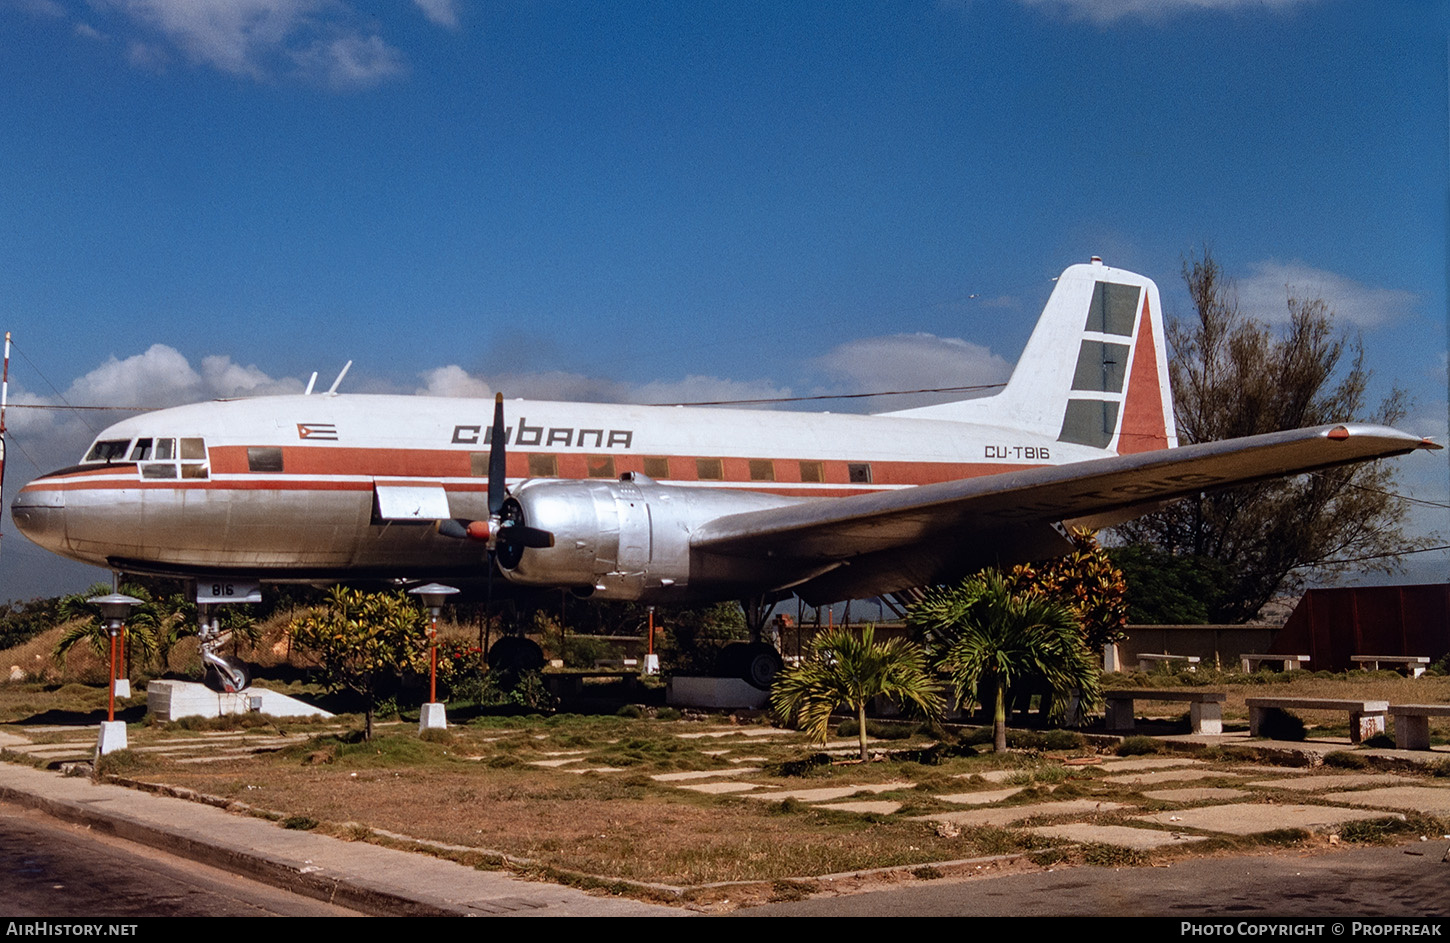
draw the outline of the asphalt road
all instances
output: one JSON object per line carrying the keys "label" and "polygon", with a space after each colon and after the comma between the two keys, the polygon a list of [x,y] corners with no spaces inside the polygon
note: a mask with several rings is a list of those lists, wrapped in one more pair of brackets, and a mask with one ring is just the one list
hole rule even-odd
{"label": "asphalt road", "polygon": [[4,875],[4,889],[0,899],[0,911],[7,917],[76,918],[80,917],[273,916],[357,916],[356,912],[300,896],[223,871],[59,821],[45,814],[0,802],[0,875]]}

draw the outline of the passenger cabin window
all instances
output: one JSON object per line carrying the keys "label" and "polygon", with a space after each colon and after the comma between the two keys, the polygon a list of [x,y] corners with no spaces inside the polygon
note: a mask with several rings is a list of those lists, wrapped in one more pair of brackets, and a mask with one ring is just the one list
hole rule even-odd
{"label": "passenger cabin window", "polygon": [[857,483],[868,484],[872,483],[872,472],[870,464],[866,463],[850,463],[848,466],[848,477],[850,483]]}
{"label": "passenger cabin window", "polygon": [[588,456],[586,460],[586,469],[589,478],[605,478],[612,479],[616,477],[614,457],[610,456]]}
{"label": "passenger cabin window", "polygon": [[718,458],[696,458],[697,479],[702,480],[723,480],[723,461]]}
{"label": "passenger cabin window", "polygon": [[775,475],[773,461],[769,460],[751,459],[749,463],[749,473],[751,481],[775,481]]}
{"label": "passenger cabin window", "polygon": [[816,461],[802,461],[800,464],[800,481],[810,483],[820,483],[824,482],[824,478],[823,463]]}
{"label": "passenger cabin window", "polygon": [[539,478],[558,478],[557,456],[550,454],[530,453],[528,457],[529,473],[530,477]]}
{"label": "passenger cabin window", "polygon": [[95,442],[83,460],[83,462],[104,462],[108,463],[125,459],[131,440],[124,439],[122,440],[99,440]]}
{"label": "passenger cabin window", "polygon": [[644,474],[656,480],[663,480],[671,478],[668,457],[644,457]]}

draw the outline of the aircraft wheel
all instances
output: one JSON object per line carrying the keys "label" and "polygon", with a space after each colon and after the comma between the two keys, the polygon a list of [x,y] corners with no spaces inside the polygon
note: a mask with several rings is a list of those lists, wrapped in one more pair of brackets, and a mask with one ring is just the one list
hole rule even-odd
{"label": "aircraft wheel", "polygon": [[212,664],[207,674],[207,683],[215,690],[225,693],[235,693],[245,689],[250,685],[251,675],[250,666],[242,659],[232,656],[220,656],[224,666]]}
{"label": "aircraft wheel", "polygon": [[545,664],[543,652],[539,645],[525,637],[509,636],[500,639],[490,647],[486,657],[487,664],[494,669],[515,671],[528,670],[541,670]]}
{"label": "aircraft wheel", "polygon": [[740,676],[753,688],[759,688],[763,691],[770,691],[770,687],[785,664],[780,659],[780,653],[761,641],[745,647]]}

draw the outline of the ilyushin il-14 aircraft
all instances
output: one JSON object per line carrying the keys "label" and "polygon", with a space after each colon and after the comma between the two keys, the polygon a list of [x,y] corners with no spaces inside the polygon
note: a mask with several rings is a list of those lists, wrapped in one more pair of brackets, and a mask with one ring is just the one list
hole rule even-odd
{"label": "ilyushin il-14 aircraft", "polygon": [[[1046,558],[1070,550],[1069,528],[1109,526],[1195,492],[1440,447],[1391,427],[1346,423],[1180,447],[1175,433],[1160,296],[1154,281],[1092,259],[1062,273],[1009,381],[996,395],[869,415],[707,408],[340,394],[308,394],[217,401],[155,411],[119,422],[100,433],[78,464],[40,477],[25,485],[13,504],[13,519],[27,538],[65,557],[127,573],[269,581],[477,580],[496,572],[516,587],[566,589],[599,599],[676,603],[722,600],[773,601],[795,594],[812,604],[897,593],[956,579],[983,566]],[[766,680],[779,662],[754,627],[757,657],[745,660],[746,679]]]}

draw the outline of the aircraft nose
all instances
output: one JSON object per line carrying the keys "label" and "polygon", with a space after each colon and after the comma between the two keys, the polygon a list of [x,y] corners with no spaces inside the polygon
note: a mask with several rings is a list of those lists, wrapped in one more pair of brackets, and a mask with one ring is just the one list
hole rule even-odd
{"label": "aircraft nose", "polygon": [[43,487],[44,478],[40,478],[23,488],[12,504],[12,517],[18,530],[31,541],[49,550],[60,552],[65,544],[65,494],[61,489]]}

